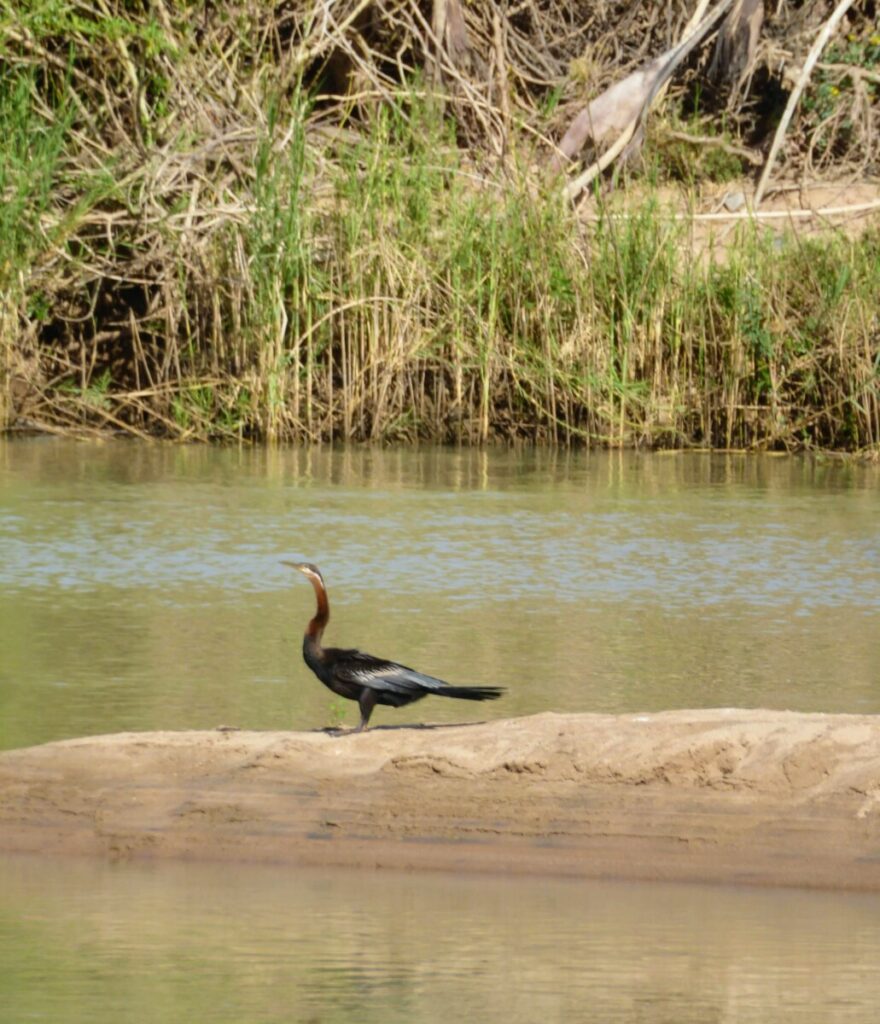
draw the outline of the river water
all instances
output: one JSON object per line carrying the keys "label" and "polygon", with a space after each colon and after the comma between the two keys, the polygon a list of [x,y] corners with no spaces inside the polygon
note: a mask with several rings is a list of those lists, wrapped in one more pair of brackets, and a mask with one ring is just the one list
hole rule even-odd
{"label": "river water", "polygon": [[[373,722],[462,721],[551,710],[621,712],[681,707],[755,706],[813,711],[880,713],[880,467],[828,460],[744,456],[446,450],[218,449],[34,439],[0,443],[0,749],[84,734],[162,728],[306,729],[356,721],[356,709],[325,691],[300,661],[300,636],[315,603],[307,581],[279,564],[282,557],[315,561],[326,575],[333,610],[327,642],[363,648],[457,683],[507,685],[507,697],[488,705],[430,699],[402,710],[377,709]],[[880,999],[880,899],[839,894],[426,876],[299,872],[187,865],[103,865],[8,858],[0,859],[0,969],[0,1020],[434,1021],[460,1015],[486,1021],[874,1021]]]}
{"label": "river water", "polygon": [[121,864],[0,857],[6,891],[0,909],[0,955],[3,959],[0,1020],[103,1024],[169,1022],[343,1022],[353,1024],[444,1024],[457,1021],[539,1024],[578,1022],[660,1024],[875,1024],[880,1003],[880,898],[862,894],[514,878],[460,877],[430,873],[293,871],[281,868],[178,864]]}

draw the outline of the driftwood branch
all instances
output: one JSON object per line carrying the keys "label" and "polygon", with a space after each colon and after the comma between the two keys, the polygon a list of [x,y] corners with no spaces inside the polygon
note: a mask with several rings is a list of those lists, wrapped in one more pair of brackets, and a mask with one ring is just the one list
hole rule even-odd
{"label": "driftwood branch", "polygon": [[733,94],[737,93],[753,67],[758,43],[764,20],[763,0],[736,0],[733,8],[720,27],[713,57],[708,72],[709,78],[717,82],[726,81]]}
{"label": "driftwood branch", "polygon": [[574,199],[622,152],[645,121],[652,105],[665,88],[673,73],[730,9],[735,0],[722,0],[703,18],[707,2],[701,3],[686,29],[681,42],[620,82],[613,85],[579,114],[561,142],[552,166],[558,168],[564,158],[571,158],[582,148],[589,138],[598,143],[616,129],[620,131],[617,140],[603,155],[565,188],[566,197]]}
{"label": "driftwood branch", "polygon": [[[471,46],[459,0],[434,0],[432,11],[432,27],[435,38],[444,48],[453,64],[460,69],[470,67],[471,53]],[[442,63],[438,54],[435,64],[435,75],[438,80],[442,79]]]}

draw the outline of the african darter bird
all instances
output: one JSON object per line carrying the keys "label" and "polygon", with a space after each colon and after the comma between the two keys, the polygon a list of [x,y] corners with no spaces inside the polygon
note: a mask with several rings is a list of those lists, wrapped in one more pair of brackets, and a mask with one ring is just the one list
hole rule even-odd
{"label": "african darter bird", "polygon": [[373,709],[377,704],[399,707],[412,703],[428,695],[433,695],[479,701],[496,699],[503,694],[503,687],[454,686],[400,664],[378,658],[355,649],[324,648],[320,642],[329,619],[329,606],[326,588],[320,571],[314,564],[285,562],[287,565],[303,573],[311,583],[317,599],[317,612],[307,625],[303,640],[303,656],[306,663],[324,685],[339,696],[359,702],[361,722],[354,731],[359,732],[367,727]]}

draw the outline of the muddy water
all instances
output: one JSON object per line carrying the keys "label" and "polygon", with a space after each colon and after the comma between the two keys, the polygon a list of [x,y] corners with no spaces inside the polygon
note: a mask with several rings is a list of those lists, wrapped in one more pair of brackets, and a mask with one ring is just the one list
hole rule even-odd
{"label": "muddy water", "polygon": [[[509,697],[488,706],[428,700],[402,712],[378,709],[375,721],[451,721],[555,709],[617,712],[693,706],[758,706],[833,711],[880,712],[880,468],[805,460],[743,457],[422,451],[237,451],[33,440],[0,443],[0,748],[84,734],[150,728],[313,728],[356,718],[312,679],[300,661],[298,636],[313,607],[310,587],[278,564],[283,556],[319,562],[331,588],[330,642],[364,647],[456,682],[507,684]],[[0,857],[0,1020],[107,1021],[591,1021],[860,1023],[875,1020],[880,997],[880,901],[865,895],[360,872],[352,875],[207,865],[115,864]]]}
{"label": "muddy water", "polygon": [[865,1024],[875,1021],[880,998],[880,897],[839,893],[449,876],[434,874],[358,873],[160,864],[114,864],[0,857],[0,955],[4,1022],[36,1020],[112,1024],[122,1021],[325,1022],[360,1024],[467,1021],[707,1024]]}
{"label": "muddy water", "polygon": [[555,710],[612,712],[729,705],[853,712],[880,712],[880,467],[790,458],[525,452],[314,450],[249,451],[31,440],[0,442],[0,749],[82,734],[134,729],[236,726],[303,729],[356,721],[355,708],[325,691],[300,661],[300,635],[314,605],[309,584],[278,563],[283,556],[313,560],[325,571],[333,609],[327,642],[363,648],[454,682],[507,685],[505,700],[483,705],[432,699],[401,711],[378,709],[374,721],[449,721]]}

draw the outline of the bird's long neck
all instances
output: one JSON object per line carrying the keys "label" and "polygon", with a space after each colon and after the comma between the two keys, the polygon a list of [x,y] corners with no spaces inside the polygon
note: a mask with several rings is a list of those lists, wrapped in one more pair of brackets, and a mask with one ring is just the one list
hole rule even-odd
{"label": "bird's long neck", "polygon": [[326,590],[320,580],[311,576],[309,578],[315,592],[317,603],[316,613],[308,624],[305,634],[305,639],[315,648],[320,649],[322,636],[330,617],[329,606]]}

